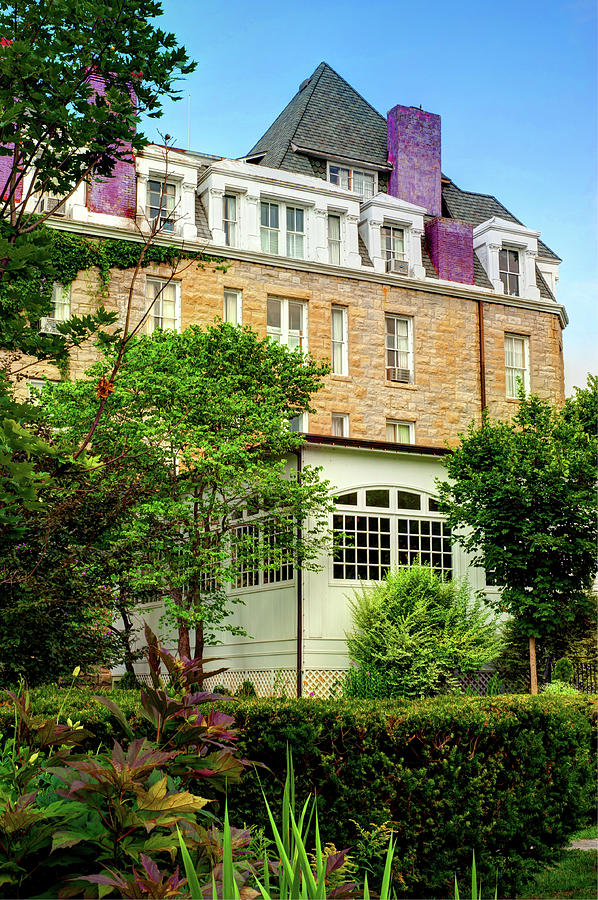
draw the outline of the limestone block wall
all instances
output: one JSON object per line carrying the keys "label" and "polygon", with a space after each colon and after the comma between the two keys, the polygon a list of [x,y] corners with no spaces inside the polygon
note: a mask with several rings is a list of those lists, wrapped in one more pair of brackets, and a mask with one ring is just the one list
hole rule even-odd
{"label": "limestone block wall", "polygon": [[[306,272],[246,261],[233,261],[226,272],[198,268],[197,264],[184,261],[173,278],[180,283],[182,329],[193,323],[205,326],[223,315],[224,289],[242,291],[243,322],[265,337],[268,296],[300,300],[307,304],[309,349],[318,359],[331,357],[331,306],[346,306],[348,323],[348,375],[329,375],[314,402],[318,412],[309,416],[309,431],[318,434],[331,434],[333,412],[349,414],[350,437],[385,440],[386,418],[415,422],[415,443],[441,447],[445,441],[456,442],[458,433],[466,429],[472,419],[479,420],[481,414],[477,302],[469,299],[337,275]],[[530,335],[530,390],[553,402],[562,402],[564,392],[561,331],[557,315],[485,301],[484,308],[486,392],[490,411],[493,416],[509,417],[516,408],[516,402],[505,398],[504,333]],[[385,314],[408,316],[413,322],[414,384],[388,383],[385,367]],[[74,314],[90,311],[99,303],[97,272],[80,273],[71,288],[71,307]],[[121,327],[133,272],[113,269],[105,306],[118,312]],[[169,266],[153,266],[143,270],[134,285],[131,322],[133,327],[140,322],[146,308],[145,285],[147,276],[171,277]],[[70,376],[80,377],[96,357],[92,346],[85,346],[72,353]],[[34,376],[48,367],[36,366],[29,374]]]}

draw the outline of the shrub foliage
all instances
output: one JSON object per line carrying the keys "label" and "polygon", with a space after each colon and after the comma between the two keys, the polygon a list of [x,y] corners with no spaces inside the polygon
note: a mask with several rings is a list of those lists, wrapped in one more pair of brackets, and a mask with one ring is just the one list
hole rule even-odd
{"label": "shrub foliage", "polygon": [[372,677],[376,684],[375,696],[416,698],[433,695],[453,684],[455,672],[474,672],[494,658],[499,646],[495,625],[480,601],[472,599],[468,583],[444,580],[427,566],[416,565],[389,572],[384,580],[355,592],[351,605],[354,629],[346,638],[350,657],[360,665],[360,675],[349,674],[347,685],[349,695],[359,697],[368,696]]}

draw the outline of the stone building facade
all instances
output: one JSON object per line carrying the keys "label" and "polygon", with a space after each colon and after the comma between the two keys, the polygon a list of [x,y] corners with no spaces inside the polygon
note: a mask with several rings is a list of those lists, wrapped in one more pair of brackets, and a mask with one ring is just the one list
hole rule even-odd
{"label": "stone building facade", "polygon": [[[81,188],[50,222],[56,228],[97,237],[138,241],[157,216],[162,226],[155,242],[199,249],[228,260],[226,270],[184,262],[174,272],[166,266],[146,266],[133,286],[133,324],[146,317],[144,329],[210,324],[219,316],[332,361],[332,371],[315,400],[316,413],[295,426],[306,433],[304,461],[320,464],[335,487],[341,532],[357,515],[378,538],[361,559],[323,559],[320,573],[294,573],[287,583],[241,589],[246,604],[235,615],[253,639],[225,638],[231,687],[248,675],[266,691],[279,671],[293,687],[329,686],[347,664],[344,633],[349,624],[346,598],[353,588],[408,560],[403,546],[409,534],[410,554],[485,589],[484,573],[471,569],[459,549],[453,548],[434,504],[434,478],[442,475],[441,454],[486,406],[493,417],[509,417],[516,408],[518,380],[539,396],[559,404],[564,396],[562,337],[567,315],[556,299],[559,257],[492,196],[462,191],[441,171],[440,116],[397,105],[384,118],[323,62],[244,159],[232,160],[153,146],[117,170],[109,186]],[[70,286],[70,310],[79,314],[93,307],[98,275],[82,271]],[[131,271],[114,269],[105,303],[122,317],[131,287]],[[91,347],[73,353],[71,375],[80,376],[94,359]],[[159,606],[141,610],[155,625]],[[159,291],[168,304],[147,309]],[[131,184],[136,183],[136,206],[130,199]]]}

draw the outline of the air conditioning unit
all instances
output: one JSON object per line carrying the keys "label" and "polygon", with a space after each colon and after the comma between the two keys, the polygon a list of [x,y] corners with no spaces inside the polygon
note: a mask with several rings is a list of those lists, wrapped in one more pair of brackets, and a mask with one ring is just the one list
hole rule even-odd
{"label": "air conditioning unit", "polygon": [[62,198],[51,195],[46,195],[42,197],[40,205],[40,212],[43,214],[51,213],[57,216],[66,216],[65,202]]}
{"label": "air conditioning unit", "polygon": [[409,266],[407,261],[396,258],[392,258],[386,260],[386,271],[395,274],[407,276],[409,273]]}
{"label": "air conditioning unit", "polygon": [[388,379],[393,382],[406,383],[410,383],[411,379],[411,374],[409,369],[405,368],[391,368],[387,369]]}
{"label": "air conditioning unit", "polygon": [[39,330],[40,334],[53,335],[58,335],[59,333],[57,328],[58,320],[53,317],[42,317],[40,320],[40,325]]}

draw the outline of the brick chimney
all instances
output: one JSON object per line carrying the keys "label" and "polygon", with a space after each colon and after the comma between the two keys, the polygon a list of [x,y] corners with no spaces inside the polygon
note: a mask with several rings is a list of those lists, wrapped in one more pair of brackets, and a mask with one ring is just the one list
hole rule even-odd
{"label": "brick chimney", "polygon": [[394,165],[390,178],[389,194],[425,208],[429,214],[437,216],[441,214],[441,135],[440,116],[412,107],[398,105],[389,111],[387,118],[387,136],[389,161]]}
{"label": "brick chimney", "polygon": [[425,224],[425,237],[427,250],[440,279],[467,284],[474,284],[473,233],[473,228],[471,224],[454,219],[438,216]]}
{"label": "brick chimney", "polygon": [[[131,144],[123,143],[124,148],[130,147],[130,159],[116,160],[111,177],[93,176],[88,186],[87,195],[87,205],[90,211],[134,219],[136,214],[136,185],[135,160]],[[100,75],[92,74],[89,81],[97,94],[101,96],[105,95],[105,82]],[[131,91],[132,104],[136,104],[136,95]]]}

